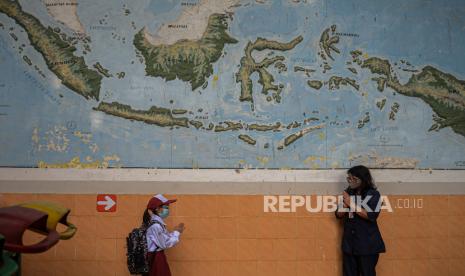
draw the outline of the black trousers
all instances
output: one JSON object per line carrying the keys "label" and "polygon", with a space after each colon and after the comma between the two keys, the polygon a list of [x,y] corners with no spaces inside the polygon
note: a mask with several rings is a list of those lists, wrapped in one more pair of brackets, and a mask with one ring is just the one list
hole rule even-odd
{"label": "black trousers", "polygon": [[375,268],[379,258],[379,254],[367,255],[360,256],[343,253],[343,276],[376,276]]}

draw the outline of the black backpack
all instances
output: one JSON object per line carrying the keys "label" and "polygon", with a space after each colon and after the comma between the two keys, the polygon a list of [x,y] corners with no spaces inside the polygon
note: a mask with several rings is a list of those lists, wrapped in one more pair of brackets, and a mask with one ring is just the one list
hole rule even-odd
{"label": "black backpack", "polygon": [[[148,248],[147,241],[146,237],[147,227],[142,226],[132,230],[126,239],[127,247],[127,264],[130,274],[143,274],[149,272],[149,260],[147,259],[148,253]],[[157,222],[152,221],[150,226]]]}

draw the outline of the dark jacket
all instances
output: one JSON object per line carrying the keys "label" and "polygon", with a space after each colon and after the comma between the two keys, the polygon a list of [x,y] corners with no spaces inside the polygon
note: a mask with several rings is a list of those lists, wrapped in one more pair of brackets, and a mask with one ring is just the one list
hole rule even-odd
{"label": "dark jacket", "polygon": [[380,199],[380,194],[376,189],[370,188],[361,193],[362,201],[366,196],[370,195],[371,197],[367,204],[374,212],[368,212],[368,220],[360,217],[355,213],[353,218],[349,218],[348,214],[345,215],[343,219],[344,225],[344,229],[342,241],[342,249],[344,253],[356,255],[370,255],[385,252],[385,246],[376,221],[380,211],[376,212],[375,210]]}

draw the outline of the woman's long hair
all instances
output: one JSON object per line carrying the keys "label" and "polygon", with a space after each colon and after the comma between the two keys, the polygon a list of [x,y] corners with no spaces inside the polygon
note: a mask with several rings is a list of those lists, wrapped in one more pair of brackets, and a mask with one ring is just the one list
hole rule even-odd
{"label": "woman's long hair", "polygon": [[142,227],[148,228],[150,226],[151,216],[148,211],[148,210],[147,208],[144,212],[142,220]]}
{"label": "woman's long hair", "polygon": [[371,188],[373,189],[377,189],[374,183],[374,181],[368,168],[362,165],[358,165],[351,168],[347,171],[347,173],[360,179],[361,180],[361,184],[360,188],[361,192]]}

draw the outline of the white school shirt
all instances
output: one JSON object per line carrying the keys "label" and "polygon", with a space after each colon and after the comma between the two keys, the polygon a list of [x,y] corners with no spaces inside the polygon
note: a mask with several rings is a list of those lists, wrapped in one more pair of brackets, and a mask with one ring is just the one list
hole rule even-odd
{"label": "white school shirt", "polygon": [[161,251],[165,249],[170,248],[177,244],[179,240],[180,233],[178,231],[168,232],[166,228],[166,224],[164,222],[162,218],[154,214],[151,219],[155,221],[147,230],[146,236],[147,240],[148,252]]}

